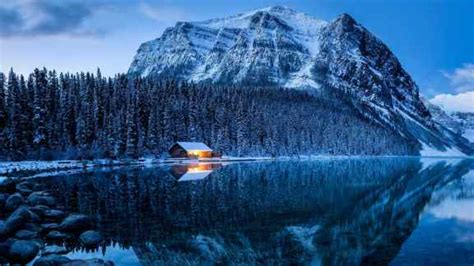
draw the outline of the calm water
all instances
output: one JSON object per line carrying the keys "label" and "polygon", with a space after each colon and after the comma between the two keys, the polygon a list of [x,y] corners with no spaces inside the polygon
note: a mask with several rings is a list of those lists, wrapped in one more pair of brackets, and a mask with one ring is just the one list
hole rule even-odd
{"label": "calm water", "polygon": [[[98,250],[76,250],[67,257],[74,258],[100,257],[114,261],[118,265],[238,264],[242,265],[267,264],[340,265],[474,265],[474,160],[429,160],[392,158],[387,159],[368,159],[243,163],[224,165],[203,165],[145,168],[131,168],[43,178],[39,180],[53,190],[67,209],[91,215],[107,241]],[[75,242],[63,243],[74,248]]]}

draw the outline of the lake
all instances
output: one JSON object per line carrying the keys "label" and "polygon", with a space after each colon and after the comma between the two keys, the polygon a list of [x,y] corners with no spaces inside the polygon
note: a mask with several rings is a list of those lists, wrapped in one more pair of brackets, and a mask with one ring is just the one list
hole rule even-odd
{"label": "lake", "polygon": [[148,168],[136,167],[113,169],[101,169],[89,172],[38,178],[37,180],[52,191],[66,210],[89,215],[106,240],[97,250],[83,250],[73,240],[63,244],[73,250],[68,258],[102,258],[113,261],[117,265],[132,265],[235,264],[243,265],[266,264],[341,265],[472,265],[474,261],[474,160],[402,158],[366,158],[301,161],[278,161],[219,164],[178,165]]}

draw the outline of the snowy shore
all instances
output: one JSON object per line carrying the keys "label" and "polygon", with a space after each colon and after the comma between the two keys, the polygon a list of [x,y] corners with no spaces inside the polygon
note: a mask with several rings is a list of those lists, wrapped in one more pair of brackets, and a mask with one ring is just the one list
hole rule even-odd
{"label": "snowy shore", "polygon": [[29,172],[34,172],[34,173],[50,171],[79,169],[90,169],[100,167],[112,167],[134,165],[142,165],[147,166],[154,165],[167,164],[198,163],[202,162],[209,163],[229,162],[248,161],[256,161],[271,160],[274,158],[268,157],[224,157],[220,158],[213,158],[197,160],[187,159],[160,159],[144,158],[133,160],[109,160],[105,159],[91,160],[68,160],[46,161],[20,161],[16,162],[8,161],[0,162],[0,176],[5,176]]}
{"label": "snowy shore", "polygon": [[56,171],[76,170],[78,171],[104,167],[139,166],[139,165],[150,167],[155,165],[176,164],[199,163],[219,163],[242,162],[280,160],[302,160],[341,159],[370,158],[416,157],[423,158],[473,158],[457,154],[435,154],[424,154],[424,156],[336,156],[325,155],[299,156],[293,157],[289,156],[271,157],[227,157],[217,158],[199,159],[171,158],[167,159],[155,158],[143,158],[131,160],[112,160],[108,159],[86,160],[67,160],[45,161],[20,161],[16,162],[8,161],[0,161],[0,179],[4,176],[21,175],[30,173],[36,176],[42,173]]}

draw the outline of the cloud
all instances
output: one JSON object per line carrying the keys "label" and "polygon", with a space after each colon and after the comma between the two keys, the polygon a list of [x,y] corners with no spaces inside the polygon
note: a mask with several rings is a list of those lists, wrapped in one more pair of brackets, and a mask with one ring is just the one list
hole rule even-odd
{"label": "cloud", "polygon": [[430,102],[441,107],[443,109],[448,112],[474,112],[474,91],[465,92],[453,95],[451,94],[440,94],[431,99]]}
{"label": "cloud", "polygon": [[473,91],[474,89],[474,64],[472,63],[468,63],[459,68],[456,68],[453,73],[449,73],[443,72],[444,76],[450,80],[451,85],[455,90],[457,92]]}
{"label": "cloud", "polygon": [[23,18],[22,18],[20,13],[16,10],[0,7],[0,24],[2,25],[0,28],[0,33],[3,37],[3,35],[8,33],[13,32],[17,29],[17,25],[21,25],[23,22]]}
{"label": "cloud", "polygon": [[89,29],[84,26],[84,22],[92,17],[98,6],[86,1],[66,1],[44,0],[23,0],[9,3],[8,1],[0,6],[0,37],[7,37],[38,36],[63,35],[71,35],[75,36],[82,35],[98,35],[105,31],[94,28]]}
{"label": "cloud", "polygon": [[163,23],[173,23],[185,19],[189,19],[189,15],[183,10],[179,8],[171,7],[161,7],[153,6],[145,2],[141,2],[138,7],[139,11],[146,16],[158,22]]}

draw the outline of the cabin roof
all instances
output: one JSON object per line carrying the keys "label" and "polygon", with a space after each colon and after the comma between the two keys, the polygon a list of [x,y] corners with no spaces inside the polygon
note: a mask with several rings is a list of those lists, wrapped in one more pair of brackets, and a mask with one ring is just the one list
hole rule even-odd
{"label": "cabin roof", "polygon": [[189,151],[193,151],[197,150],[202,151],[212,151],[212,149],[210,148],[205,144],[201,142],[177,142],[176,144],[182,147],[184,150]]}

